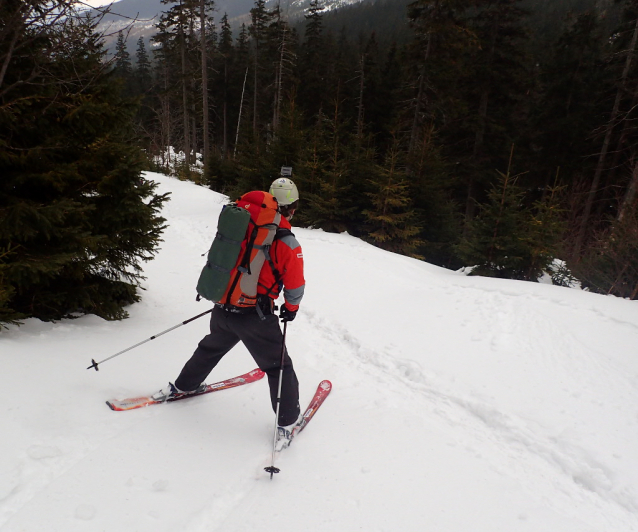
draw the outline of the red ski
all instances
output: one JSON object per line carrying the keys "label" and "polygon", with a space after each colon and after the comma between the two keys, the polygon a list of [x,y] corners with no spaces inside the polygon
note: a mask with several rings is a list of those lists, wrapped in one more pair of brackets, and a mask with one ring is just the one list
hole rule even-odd
{"label": "red ski", "polygon": [[125,411],[139,408],[151,405],[180,400],[202,395],[239,386],[257,381],[264,377],[264,372],[259,369],[255,369],[250,372],[240,376],[215,383],[207,385],[203,391],[196,393],[189,393],[181,394],[163,401],[154,400],[151,396],[143,396],[119,400],[114,400],[106,401],[106,403],[113,411]]}
{"label": "red ski", "polygon": [[322,380],[319,385],[309,405],[298,423],[296,424],[291,433],[291,442],[297,434],[299,434],[307,425],[330,393],[332,388],[332,383],[328,380]]}
{"label": "red ski", "polygon": [[275,457],[278,452],[290,446],[294,438],[305,428],[332,390],[332,383],[328,380],[322,380],[319,385],[310,403],[300,419],[292,430],[290,438],[286,446],[279,449],[275,449],[275,443],[273,443],[272,461],[270,466],[263,469],[270,474],[271,481],[275,474],[280,472],[279,468],[275,467]]}

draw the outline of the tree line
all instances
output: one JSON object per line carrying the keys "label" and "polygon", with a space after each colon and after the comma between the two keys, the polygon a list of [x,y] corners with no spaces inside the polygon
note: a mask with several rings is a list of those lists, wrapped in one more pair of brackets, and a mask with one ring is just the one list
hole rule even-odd
{"label": "tree line", "polygon": [[[548,271],[557,283],[568,284],[574,275],[590,290],[638,298],[638,224],[636,206],[638,175],[634,122],[638,95],[638,1],[624,0],[602,9],[599,2],[576,14],[570,11],[550,29],[531,26],[544,18],[533,12],[535,3],[512,0],[416,0],[403,7],[402,25],[388,34],[327,30],[321,0],[311,0],[302,24],[290,25],[277,7],[268,11],[263,0],[256,0],[249,19],[233,36],[227,16],[216,14],[212,0],[169,1],[153,38],[154,58],[150,60],[140,39],[134,65],[122,39],[116,50],[117,69],[143,103],[137,129],[147,150],[158,155],[170,144],[187,153],[186,175],[198,152],[203,154],[204,184],[233,196],[248,188],[265,188],[283,165],[292,166],[304,200],[297,222],[329,231],[348,231],[388,250],[417,257],[448,267],[474,266],[474,273],[534,281]],[[388,10],[389,2],[379,2],[379,8]]]}

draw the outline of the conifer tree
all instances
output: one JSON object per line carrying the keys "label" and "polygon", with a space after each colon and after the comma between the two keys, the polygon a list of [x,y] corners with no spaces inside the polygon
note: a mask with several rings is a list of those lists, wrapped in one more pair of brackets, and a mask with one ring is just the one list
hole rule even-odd
{"label": "conifer tree", "polygon": [[152,150],[152,144],[155,112],[153,108],[154,100],[151,93],[153,88],[152,69],[152,65],[148,55],[143,37],[140,37],[137,42],[136,59],[136,64],[133,70],[132,77],[132,92],[139,100],[140,104],[135,121],[136,125],[136,133],[145,149]]}
{"label": "conifer tree", "polygon": [[158,32],[154,39],[162,47],[161,56],[165,66],[168,70],[165,76],[175,78],[176,83],[167,83],[167,88],[176,95],[173,102],[174,107],[178,107],[181,113],[181,130],[170,136],[178,139],[178,133],[182,140],[176,146],[185,153],[184,173],[190,175],[190,165],[193,161],[193,153],[196,148],[197,139],[195,133],[196,116],[194,112],[195,102],[200,100],[195,90],[197,80],[201,78],[201,64],[197,61],[199,42],[195,31],[196,21],[199,17],[199,2],[194,0],[161,0],[165,4],[175,4],[162,14],[159,21],[156,25]]}
{"label": "conifer tree", "polygon": [[260,114],[260,96],[263,97],[262,70],[265,53],[265,48],[267,37],[267,29],[271,19],[271,13],[265,8],[265,0],[255,0],[255,6],[250,10],[251,20],[251,24],[248,29],[250,35],[252,39],[253,65],[252,86],[253,95],[252,116],[252,129],[254,138],[258,135],[258,129]]}
{"label": "conifer tree", "polygon": [[591,175],[594,171],[592,158],[584,158],[583,154],[595,153],[597,148],[592,141],[591,133],[598,125],[597,121],[604,111],[600,106],[603,95],[609,85],[602,76],[603,43],[602,30],[598,14],[594,12],[587,12],[574,19],[566,20],[566,28],[553,47],[552,52],[542,59],[541,94],[538,99],[538,112],[533,116],[534,143],[539,146],[538,157],[534,159],[532,173],[536,175],[535,182],[544,187],[552,183],[557,170],[560,166],[560,183],[571,185],[580,180],[583,175]]}
{"label": "conifer tree", "polygon": [[612,227],[607,228],[594,235],[592,242],[585,253],[583,259],[575,265],[574,272],[581,281],[583,286],[598,293],[609,294],[638,301],[638,209],[635,208]]}
{"label": "conifer tree", "polygon": [[294,93],[293,73],[296,68],[297,57],[295,51],[298,45],[296,32],[291,29],[286,20],[282,16],[278,5],[271,13],[272,21],[268,28],[267,35],[268,56],[272,58],[273,70],[273,83],[272,118],[270,128],[271,140],[277,137],[282,113],[284,96]]}
{"label": "conifer tree", "polygon": [[415,36],[410,44],[411,76],[409,81],[412,91],[412,95],[406,118],[409,122],[410,134],[408,151],[410,155],[416,150],[422,136],[427,130],[427,124],[446,112],[450,107],[449,101],[456,95],[455,83],[449,80],[457,80],[462,52],[470,41],[466,25],[463,21],[462,14],[471,6],[463,0],[416,0],[408,5],[408,19]]}
{"label": "conifer tree", "polygon": [[221,20],[221,27],[219,45],[218,50],[221,57],[221,70],[220,74],[221,78],[221,95],[219,99],[221,103],[222,124],[221,129],[222,133],[221,146],[221,150],[224,158],[227,157],[229,148],[230,120],[231,75],[234,65],[235,57],[235,52],[233,42],[232,30],[228,19],[228,15],[225,13]]}
{"label": "conifer tree", "polygon": [[[141,262],[151,259],[159,241],[163,220],[158,214],[165,197],[156,195],[154,184],[139,180],[145,158],[130,139],[131,123],[136,108],[122,97],[103,63],[104,52],[93,22],[70,13],[47,27],[36,22],[21,29],[14,44],[21,50],[19,61],[9,61],[0,88],[0,248],[10,253],[3,258],[2,284],[12,288],[4,291],[3,317],[10,308],[16,313],[48,320],[85,313],[94,313],[110,320],[125,317],[125,306],[139,299],[136,287],[142,277]],[[60,48],[48,48],[51,43],[64,43]],[[6,41],[0,40],[0,49],[5,49]],[[33,32],[39,33],[40,39],[32,39]],[[26,86],[19,81],[30,79]]]}
{"label": "conifer tree", "polygon": [[316,170],[313,180],[312,193],[308,194],[304,202],[308,206],[303,209],[303,219],[312,225],[330,232],[341,232],[351,230],[353,221],[356,215],[356,207],[354,203],[354,196],[362,192],[354,190],[350,166],[351,160],[348,146],[352,135],[350,131],[350,123],[342,119],[340,102],[336,101],[333,110],[332,118],[324,117],[320,114],[320,119],[314,132],[314,143],[315,157],[324,162]]}
{"label": "conifer tree", "polygon": [[328,102],[325,97],[326,61],[322,21],[324,8],[320,0],[311,0],[307,11],[304,16],[306,21],[305,27],[303,53],[300,63],[300,78],[304,81],[300,83],[299,92],[300,99],[304,104],[309,120],[314,120],[322,108],[327,107]]}
{"label": "conifer tree", "polygon": [[127,80],[130,79],[132,72],[132,67],[130,58],[123,32],[119,30],[116,45],[116,49],[114,57],[115,62],[114,69],[117,75]]}
{"label": "conifer tree", "polygon": [[384,166],[378,165],[376,175],[369,180],[372,190],[366,194],[370,201],[371,207],[363,211],[367,233],[367,239],[386,250],[416,257],[415,252],[422,243],[418,238],[421,229],[417,220],[417,215],[411,201],[405,168],[400,162],[401,152],[396,138],[386,157]]}
{"label": "conifer tree", "polygon": [[143,37],[140,37],[137,42],[135,77],[137,84],[137,89],[138,93],[145,94],[150,90],[152,83],[152,65],[148,54],[146,48]]}
{"label": "conifer tree", "polygon": [[520,105],[521,96],[529,90],[527,60],[523,46],[528,38],[523,20],[527,13],[519,7],[520,0],[479,0],[477,12],[469,17],[467,23],[477,40],[477,45],[465,48],[465,62],[461,82],[467,89],[466,94],[461,95],[473,118],[460,117],[460,127],[453,133],[457,137],[467,123],[469,127],[467,143],[468,151],[459,157],[466,172],[465,178],[467,182],[466,221],[472,220],[476,198],[483,198],[483,191],[493,175],[493,168],[503,167],[507,162],[503,155],[512,143],[523,144],[515,133],[524,131],[524,121],[516,122],[516,118],[525,116]]}
{"label": "conifer tree", "polygon": [[[626,126],[634,122],[636,105],[638,101],[638,92],[635,88],[638,81],[638,3],[634,0],[625,0],[621,27],[610,40],[614,48],[608,63],[610,74],[616,83],[613,100],[609,102],[610,106],[607,122],[599,128],[603,132],[595,170],[591,179],[588,192],[585,199],[579,229],[576,234],[573,255],[578,258],[585,243],[588,232],[591,228],[595,200],[601,197],[601,190],[608,188],[600,186],[609,176],[609,161],[612,149],[616,145],[616,153],[623,151],[632,153],[626,148],[631,145],[623,134],[628,130],[634,130],[633,125]],[[615,158],[617,165],[619,158]]]}
{"label": "conifer tree", "polygon": [[0,249],[0,329],[7,324],[20,324],[18,320],[26,316],[13,310],[9,305],[15,293],[13,286],[9,282],[6,275],[8,258],[11,253],[11,248]]}
{"label": "conifer tree", "polygon": [[557,176],[554,185],[548,188],[545,195],[534,202],[531,208],[531,217],[524,232],[521,237],[529,248],[529,262],[526,276],[526,280],[537,280],[545,272],[551,270],[552,263],[559,255],[562,250],[562,243],[566,229],[564,210],[561,205],[565,188],[555,185],[559,181]]}
{"label": "conifer tree", "polygon": [[529,238],[531,224],[535,222],[532,213],[524,204],[525,190],[516,183],[520,175],[511,175],[511,161],[507,173],[498,172],[499,179],[489,191],[487,201],[480,205],[479,213],[468,225],[468,230],[457,247],[457,252],[467,266],[474,266],[473,274],[523,280],[536,280],[542,272],[537,259],[542,255],[534,252],[534,239]]}

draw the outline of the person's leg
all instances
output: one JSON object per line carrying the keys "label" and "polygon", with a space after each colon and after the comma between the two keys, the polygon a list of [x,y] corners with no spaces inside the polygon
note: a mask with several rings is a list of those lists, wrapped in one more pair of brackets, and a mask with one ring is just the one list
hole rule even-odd
{"label": "person's leg", "polygon": [[211,332],[202,339],[192,356],[186,363],[175,382],[175,386],[182,391],[191,391],[196,389],[208,376],[225,354],[239,342],[239,337],[228,328],[229,314],[216,307],[211,313],[210,328]]}
{"label": "person's leg", "polygon": [[[236,333],[249,351],[260,369],[266,373],[269,383],[272,407],[275,412],[281,362],[281,356],[283,336],[276,315],[268,315],[263,321],[256,314],[240,315],[231,318],[228,323],[230,328]],[[286,350],[284,363],[280,409],[278,423],[283,426],[289,425],[297,421],[300,412],[299,401],[299,386],[292,362]]]}

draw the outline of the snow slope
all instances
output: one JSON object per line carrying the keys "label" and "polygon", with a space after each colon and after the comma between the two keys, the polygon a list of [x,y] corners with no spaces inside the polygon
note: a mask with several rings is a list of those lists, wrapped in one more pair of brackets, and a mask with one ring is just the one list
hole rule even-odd
{"label": "snow slope", "polygon": [[[173,194],[164,212],[169,224],[159,257],[147,264],[144,301],[129,308],[130,319],[111,323],[91,316],[51,324],[34,320],[0,333],[0,359],[3,387],[0,448],[0,532],[246,531],[619,532],[638,531],[638,303],[547,285],[466,276],[380,250],[346,234],[335,235],[316,230],[295,229],[306,259],[307,292],[297,319],[289,326],[288,343],[301,383],[302,403],[308,400],[321,378],[331,379],[334,390],[305,432],[276,460],[282,472],[271,481],[262,468],[269,464],[273,423],[265,380],[246,386],[180,402],[127,412],[111,412],[103,401],[153,392],[175,377],[208,327],[204,317],[103,364],[98,373],[85,367],[208,309],[208,302],[196,302],[194,287],[225,197],[203,188],[156,174],[147,175]],[[254,369],[254,362],[241,346],[227,356],[207,381],[212,382]]]}

